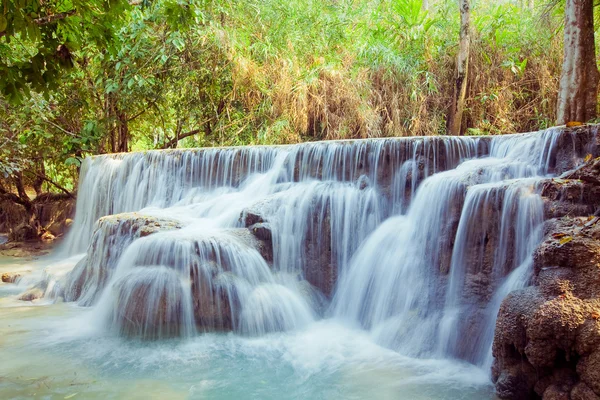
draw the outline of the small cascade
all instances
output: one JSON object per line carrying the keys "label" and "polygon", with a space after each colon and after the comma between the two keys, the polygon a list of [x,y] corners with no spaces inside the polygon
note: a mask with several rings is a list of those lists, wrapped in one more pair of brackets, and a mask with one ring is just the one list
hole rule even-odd
{"label": "small cascade", "polygon": [[191,297],[189,291],[189,287],[174,270],[163,266],[143,266],[139,268],[131,269],[114,281],[111,288],[112,294],[109,298],[111,313],[107,325],[119,335],[130,337],[138,337],[146,339],[156,339],[167,338],[176,336],[189,337],[195,332],[193,323]]}
{"label": "small cascade", "polygon": [[120,258],[113,275],[97,305],[100,321],[121,334],[148,339],[160,338],[174,335],[185,336],[197,331],[232,330],[251,335],[261,335],[274,330],[285,330],[295,328],[313,320],[310,291],[303,293],[298,290],[296,282],[273,274],[258,249],[260,245],[246,229],[215,230],[199,230],[191,225],[176,232],[162,232],[135,240],[127,249]]}
{"label": "small cascade", "polygon": [[[541,239],[536,233],[540,232],[543,219],[543,202],[535,188],[535,178],[514,181],[477,185],[468,190],[456,235],[445,298],[443,316],[440,323],[438,354],[445,355],[449,354],[481,365],[484,361],[482,352],[492,348],[493,333],[490,329],[500,306],[500,302],[490,302],[490,299],[496,297],[495,291],[504,286],[507,275],[524,264],[520,284],[524,287],[528,282],[528,278],[530,263],[526,263]],[[517,287],[513,284],[504,287],[505,294],[500,300]],[[466,337],[473,338],[468,343],[462,339]]]}
{"label": "small cascade", "polygon": [[544,209],[538,181],[576,166],[596,142],[595,131],[584,137],[566,130],[552,129],[540,132],[493,137],[395,138],[308,143],[296,145],[159,151],[99,156],[84,160],[75,221],[64,248],[64,256],[83,257],[69,273],[62,273],[46,296],[92,308],[90,319],[97,330],[127,337],[155,340],[170,337],[188,337],[216,331],[230,331],[247,337],[302,329],[325,317],[367,332],[376,343],[412,357],[457,358],[489,368],[494,324],[501,300],[511,291],[527,284],[531,271],[532,253],[541,238]]}

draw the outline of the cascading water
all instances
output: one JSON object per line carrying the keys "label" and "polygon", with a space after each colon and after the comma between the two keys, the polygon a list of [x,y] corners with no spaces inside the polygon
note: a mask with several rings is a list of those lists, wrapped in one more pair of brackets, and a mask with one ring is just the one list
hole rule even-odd
{"label": "cascading water", "polygon": [[[379,345],[405,356],[423,359],[458,359],[489,368],[495,316],[507,293],[528,283],[532,252],[541,239],[544,208],[537,182],[563,167],[557,144],[571,133],[553,129],[542,132],[494,137],[444,137],[382,139],[313,143],[289,146],[164,151],[98,156],[83,162],[75,222],[63,249],[63,255],[81,259],[71,272],[56,277],[45,296],[91,306],[88,325],[98,332],[145,339],[192,338],[214,331],[231,331],[243,337],[260,337],[277,332],[301,332],[325,319],[362,332]],[[568,153],[573,166],[587,151],[573,147]]]}
{"label": "cascading water", "polygon": [[[75,224],[65,249],[71,254],[79,252],[91,241],[87,256],[63,282],[65,299],[95,306],[105,324],[151,338],[218,329],[229,329],[255,335],[305,326],[319,315],[343,319],[371,330],[381,343],[411,355],[461,358],[483,365],[491,345],[490,327],[498,304],[492,302],[499,287],[504,293],[527,280],[506,286],[507,276],[527,261],[539,237],[534,234],[543,220],[543,205],[535,190],[536,178],[550,174],[558,130],[538,133],[489,138],[420,138],[316,143],[292,146],[169,151],[94,157],[84,164]],[[152,220],[161,232],[143,237],[140,221]],[[141,215],[123,217],[93,225],[102,216],[135,211]],[[232,233],[249,230],[262,240],[259,246]],[[460,340],[467,335],[479,344],[474,348]],[[260,254],[260,245],[270,248],[270,255]],[[159,310],[162,316],[151,316],[152,310]]]}

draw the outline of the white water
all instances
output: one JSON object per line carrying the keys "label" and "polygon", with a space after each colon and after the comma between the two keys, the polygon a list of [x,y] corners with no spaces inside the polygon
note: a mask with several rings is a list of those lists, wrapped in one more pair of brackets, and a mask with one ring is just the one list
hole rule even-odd
{"label": "white water", "polygon": [[[371,398],[376,385],[382,398],[445,398],[492,399],[488,378],[495,316],[506,293],[528,284],[532,251],[540,240],[543,206],[535,182],[551,173],[558,131],[550,131],[492,138],[446,137],[315,143],[292,146],[167,151],[101,156],[84,161],[74,226],[55,265],[45,269],[41,281],[47,286],[45,302],[74,301],[85,309],[56,304],[71,318],[42,317],[49,335],[27,334],[47,360],[40,365],[68,359],[67,365],[82,365],[109,381],[117,379],[109,365],[129,375],[129,384],[146,378],[177,389],[183,397],[238,398],[249,392],[255,397],[270,398],[286,392],[289,398]],[[272,235],[273,257],[265,259],[245,223],[253,218]],[[162,231],[147,236],[143,229],[148,215]],[[117,385],[97,393],[122,394],[125,389]],[[118,218],[97,219],[124,212],[138,212]],[[126,338],[158,339],[157,343],[130,341]],[[54,342],[57,351],[49,350],[46,342]]]}

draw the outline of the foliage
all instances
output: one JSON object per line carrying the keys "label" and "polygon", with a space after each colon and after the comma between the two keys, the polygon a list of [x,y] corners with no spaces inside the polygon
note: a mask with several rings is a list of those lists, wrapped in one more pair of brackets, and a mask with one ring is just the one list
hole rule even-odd
{"label": "foliage", "polygon": [[3,7],[0,19],[0,52],[3,56],[0,60],[0,92],[10,100],[20,100],[32,90],[45,91],[52,89],[59,89],[59,79],[61,74],[73,66],[73,53],[84,46],[92,44],[100,48],[113,49],[113,34],[129,5],[125,0],[52,0],[48,1],[32,0],[3,0]]}
{"label": "foliage", "polygon": [[[0,173],[10,175],[20,171],[30,185],[40,173],[64,188],[73,189],[81,159],[90,154],[168,147],[288,143],[306,140],[390,136],[445,134],[445,118],[452,93],[459,25],[459,12],[454,0],[439,0],[425,11],[420,0],[177,0],[159,0],[129,3],[115,0],[66,1],[5,0],[0,25],[0,129]],[[470,76],[464,120],[465,134],[491,134],[542,129],[553,121],[562,51],[560,7],[540,6],[533,10],[507,1],[473,1],[473,37]],[[48,181],[45,189],[56,190]]]}

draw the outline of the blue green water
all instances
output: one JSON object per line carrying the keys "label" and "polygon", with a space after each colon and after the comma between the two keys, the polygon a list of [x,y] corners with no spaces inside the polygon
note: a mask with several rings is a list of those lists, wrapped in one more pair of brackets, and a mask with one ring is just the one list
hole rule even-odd
{"label": "blue green water", "polygon": [[[408,358],[375,344],[367,332],[350,328],[331,320],[320,321],[300,331],[274,334],[256,338],[241,337],[233,334],[206,334],[187,341],[134,342],[103,335],[90,329],[90,310],[70,304],[18,301],[17,294],[24,289],[13,284],[0,284],[0,398],[5,399],[80,399],[316,399],[494,399],[493,388],[486,373],[468,364],[443,360],[427,360]],[[5,258],[0,260],[0,271],[26,267]]]}

